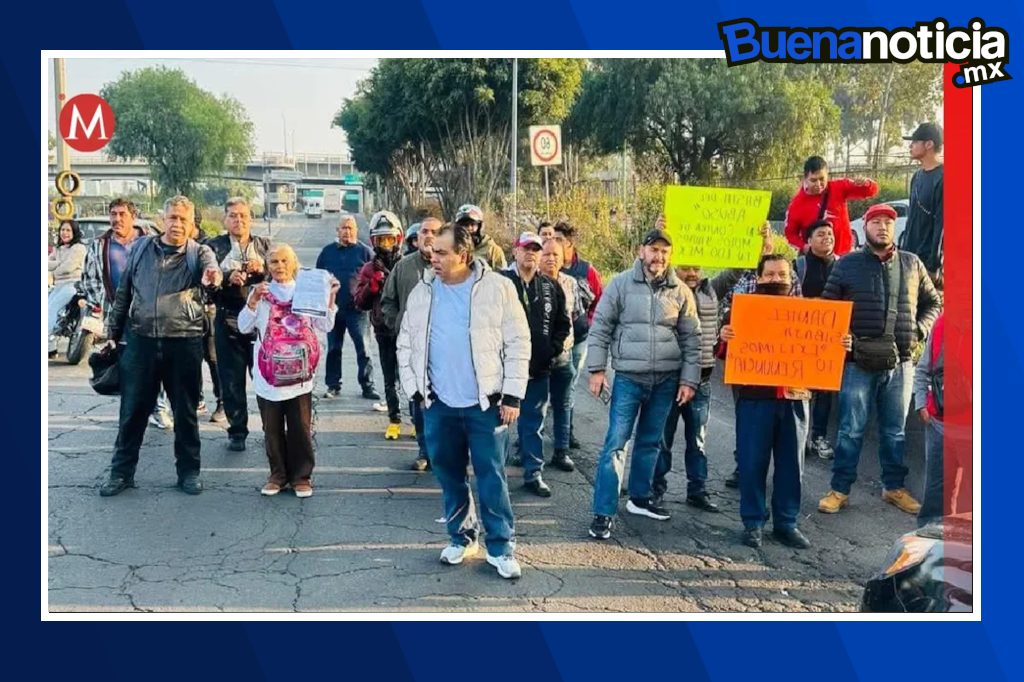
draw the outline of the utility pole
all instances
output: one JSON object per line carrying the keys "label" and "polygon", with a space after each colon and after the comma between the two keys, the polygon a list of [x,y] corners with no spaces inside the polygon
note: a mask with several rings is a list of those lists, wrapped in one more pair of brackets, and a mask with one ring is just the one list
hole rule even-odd
{"label": "utility pole", "polygon": [[620,203],[624,212],[625,212],[626,199],[627,162],[626,151],[626,143],[624,142],[621,154],[620,165]]}
{"label": "utility pole", "polygon": [[55,134],[55,148],[57,168],[57,173],[70,170],[70,156],[69,149],[60,132],[60,117],[66,95],[66,82],[65,59],[56,57],[53,61],[54,69],[54,94],[55,120],[57,127]]}
{"label": "utility pole", "polygon": [[546,196],[546,211],[545,215],[548,220],[550,220],[550,190],[548,168],[549,168],[546,164],[544,168],[545,196]]}
{"label": "utility pole", "polygon": [[513,57],[512,87],[512,91],[511,159],[510,180],[512,196],[512,206],[511,225],[514,233],[515,231],[517,215],[517,168],[518,134],[518,117],[517,113],[518,105],[518,59]]}

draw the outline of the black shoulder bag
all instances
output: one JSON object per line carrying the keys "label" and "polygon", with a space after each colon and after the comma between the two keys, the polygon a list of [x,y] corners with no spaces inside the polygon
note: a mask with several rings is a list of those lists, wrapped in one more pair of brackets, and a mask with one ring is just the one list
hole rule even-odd
{"label": "black shoulder bag", "polygon": [[853,360],[864,371],[886,371],[893,370],[899,362],[899,354],[894,333],[897,315],[902,269],[900,253],[893,254],[894,262],[889,272],[889,282],[885,324],[883,334],[876,338],[859,337],[855,339],[853,350]]}

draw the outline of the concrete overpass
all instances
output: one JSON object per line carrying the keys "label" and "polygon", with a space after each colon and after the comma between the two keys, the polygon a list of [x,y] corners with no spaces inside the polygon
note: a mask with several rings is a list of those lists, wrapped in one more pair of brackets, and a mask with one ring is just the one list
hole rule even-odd
{"label": "concrete overpass", "polygon": [[[274,171],[295,171],[301,175],[300,182],[314,182],[331,185],[345,185],[345,176],[357,173],[349,155],[303,154],[286,155],[275,153],[265,153],[247,162],[241,169],[231,167],[215,177],[263,184],[270,179],[269,174]],[[85,180],[129,180],[146,181],[150,179],[149,164],[142,159],[122,160],[113,160],[104,155],[72,155],[71,168]],[[49,162],[49,174],[51,181],[57,174],[55,157],[51,155]]]}
{"label": "concrete overpass", "polygon": [[[278,209],[287,210],[294,206],[298,189],[337,186],[349,191],[363,190],[360,185],[350,181],[357,172],[348,154],[313,154],[299,153],[288,155],[281,153],[268,152],[255,157],[241,167],[230,167],[221,173],[208,179],[236,180],[260,185],[265,194],[264,200],[273,215]],[[149,164],[143,159],[115,160],[102,154],[92,155],[73,155],[70,161],[71,167],[83,180],[83,194],[91,196],[115,195],[128,191],[141,191],[150,192],[154,190]],[[55,155],[50,154],[48,170],[50,182],[55,179],[57,172]]]}

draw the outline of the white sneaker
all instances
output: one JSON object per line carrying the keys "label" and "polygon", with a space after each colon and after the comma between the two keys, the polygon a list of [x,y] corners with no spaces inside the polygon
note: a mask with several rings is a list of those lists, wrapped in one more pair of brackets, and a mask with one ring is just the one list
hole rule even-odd
{"label": "white sneaker", "polygon": [[379,402],[372,404],[372,408],[374,411],[384,413],[388,412],[388,407],[386,403]]}
{"label": "white sneaker", "polygon": [[519,563],[511,553],[500,557],[494,557],[488,554],[487,559],[488,564],[494,566],[501,577],[507,579],[516,579],[521,577],[521,568]]}
{"label": "white sneaker", "polygon": [[468,545],[464,546],[453,543],[444,549],[441,554],[440,560],[442,564],[451,565],[457,565],[462,563],[465,558],[475,556],[479,550],[479,545],[476,541]]}
{"label": "white sneaker", "polygon": [[165,430],[173,427],[173,421],[169,415],[165,413],[155,413],[150,415],[149,420],[150,424],[160,429]]}
{"label": "white sneaker", "polygon": [[671,518],[667,510],[654,504],[651,500],[636,502],[631,499],[627,502],[626,509],[629,513],[650,518],[661,521],[665,521]]}

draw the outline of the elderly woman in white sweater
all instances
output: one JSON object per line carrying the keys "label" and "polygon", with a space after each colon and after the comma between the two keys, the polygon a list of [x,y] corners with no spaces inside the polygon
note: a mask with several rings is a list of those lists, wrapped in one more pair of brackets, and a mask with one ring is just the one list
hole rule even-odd
{"label": "elderly woman in white sweater", "polygon": [[[311,318],[291,312],[291,303],[295,289],[295,278],[300,266],[294,250],[288,244],[277,244],[267,253],[266,264],[271,280],[254,286],[238,317],[239,330],[244,334],[257,332],[257,341],[254,345],[254,361],[253,382],[263,423],[265,446],[270,468],[270,476],[260,493],[271,497],[290,485],[298,498],[312,496],[311,476],[315,464],[311,428],[311,397],[315,364],[320,354],[319,340],[309,329],[328,334],[333,327],[337,309],[335,298],[341,284],[332,278],[327,318]],[[288,359],[281,359],[281,354],[289,354],[296,349],[306,352],[301,366],[305,370],[296,377],[284,377],[282,367],[290,367]],[[281,334],[289,337],[284,343],[293,345],[268,348],[264,342],[271,334]]]}
{"label": "elderly woman in white sweater", "polygon": [[59,228],[57,246],[48,256],[48,274],[52,288],[48,300],[48,333],[49,337],[48,352],[51,357],[56,354],[56,340],[53,334],[58,314],[72,299],[75,293],[75,285],[81,278],[87,249],[81,242],[81,231],[76,221],[70,220],[62,223]]}

